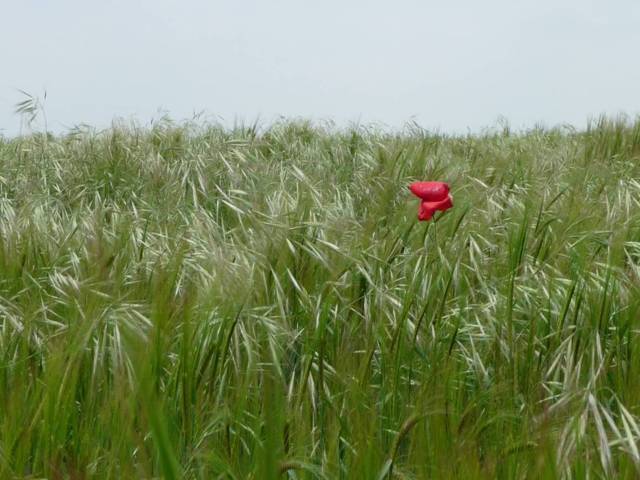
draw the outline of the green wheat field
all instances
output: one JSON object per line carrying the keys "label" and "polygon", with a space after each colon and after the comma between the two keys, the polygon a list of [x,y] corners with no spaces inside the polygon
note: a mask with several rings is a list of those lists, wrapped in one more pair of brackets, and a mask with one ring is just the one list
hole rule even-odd
{"label": "green wheat field", "polygon": [[[119,123],[104,131],[82,127],[57,135],[38,133],[0,140],[0,479],[559,479],[640,478],[640,120],[601,118],[583,130],[561,127],[514,132],[505,126],[474,135],[444,135],[409,126],[396,132],[373,127],[338,128],[304,121],[282,121],[263,128],[163,121],[147,127]],[[406,187],[418,179],[450,182],[455,207],[429,222],[417,222],[418,201]]]}

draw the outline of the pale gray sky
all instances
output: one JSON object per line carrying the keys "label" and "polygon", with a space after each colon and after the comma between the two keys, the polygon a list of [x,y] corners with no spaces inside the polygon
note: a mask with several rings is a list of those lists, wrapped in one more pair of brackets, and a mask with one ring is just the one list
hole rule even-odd
{"label": "pale gray sky", "polygon": [[10,136],[18,131],[19,119],[12,111],[20,97],[17,87],[36,94],[48,91],[46,106],[50,127],[58,131],[82,122],[98,126],[107,126],[114,117],[134,117],[146,123],[162,108],[178,121],[202,110],[227,122],[261,120],[266,123],[280,115],[334,120],[341,124],[351,121],[378,122],[395,128],[410,120],[443,131],[466,131],[494,125],[502,115],[516,128],[542,123],[584,125],[588,117],[604,113],[640,114],[640,2],[636,0],[543,0],[523,2],[515,0],[387,0],[325,0],[312,2],[301,0],[2,0],[0,7],[0,132]]}

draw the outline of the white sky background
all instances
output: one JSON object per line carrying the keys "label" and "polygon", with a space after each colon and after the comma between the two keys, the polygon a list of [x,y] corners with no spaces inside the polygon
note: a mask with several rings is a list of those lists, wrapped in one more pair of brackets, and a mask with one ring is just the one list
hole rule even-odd
{"label": "white sky background", "polygon": [[448,132],[463,132],[494,126],[501,115],[515,128],[569,123],[582,128],[590,117],[603,113],[640,114],[640,2],[636,0],[545,0],[522,2],[515,0],[325,0],[321,1],[287,0],[0,0],[0,134],[16,135],[20,122],[13,108],[21,98],[17,88],[36,94],[49,93],[45,105],[50,130],[61,131],[80,123],[106,127],[114,117],[134,117],[144,123],[166,111],[177,121],[202,111],[229,124],[237,121],[266,123],[280,116],[335,120],[338,124],[378,122],[396,129],[412,119],[427,128]]}

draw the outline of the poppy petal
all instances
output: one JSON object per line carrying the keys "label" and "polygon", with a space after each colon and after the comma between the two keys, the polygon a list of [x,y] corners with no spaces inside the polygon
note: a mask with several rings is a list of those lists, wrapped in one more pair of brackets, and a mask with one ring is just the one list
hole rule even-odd
{"label": "poppy petal", "polygon": [[420,203],[420,207],[418,215],[418,220],[423,221],[430,220],[435,212],[436,211],[446,211],[453,206],[451,195],[447,195],[445,199],[435,202],[423,201]]}
{"label": "poppy petal", "polygon": [[449,191],[449,184],[442,182],[414,182],[409,187],[409,188],[413,194],[425,201],[439,201],[445,199]]}
{"label": "poppy petal", "polygon": [[434,202],[433,204],[433,208],[440,211],[445,211],[448,209],[453,207],[452,199],[450,195],[446,195],[448,196],[444,199],[438,202]]}
{"label": "poppy petal", "polygon": [[425,221],[430,220],[435,212],[435,209],[433,209],[429,202],[421,202],[418,215],[418,219],[421,221]]}

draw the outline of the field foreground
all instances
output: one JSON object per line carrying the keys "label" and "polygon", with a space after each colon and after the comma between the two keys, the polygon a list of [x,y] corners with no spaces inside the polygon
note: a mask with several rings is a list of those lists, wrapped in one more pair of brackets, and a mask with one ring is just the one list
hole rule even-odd
{"label": "field foreground", "polygon": [[[640,467],[640,124],[603,119],[584,132],[556,129],[514,134],[506,130],[477,136],[447,137],[414,129],[395,134],[363,129],[332,131],[302,123],[281,123],[263,131],[159,123],[154,128],[117,127],[101,133],[80,130],[58,137],[40,135],[0,141],[0,478],[332,479],[639,478]],[[439,180],[451,183],[455,207],[431,222],[416,222],[418,203],[406,187],[413,180]]]}

